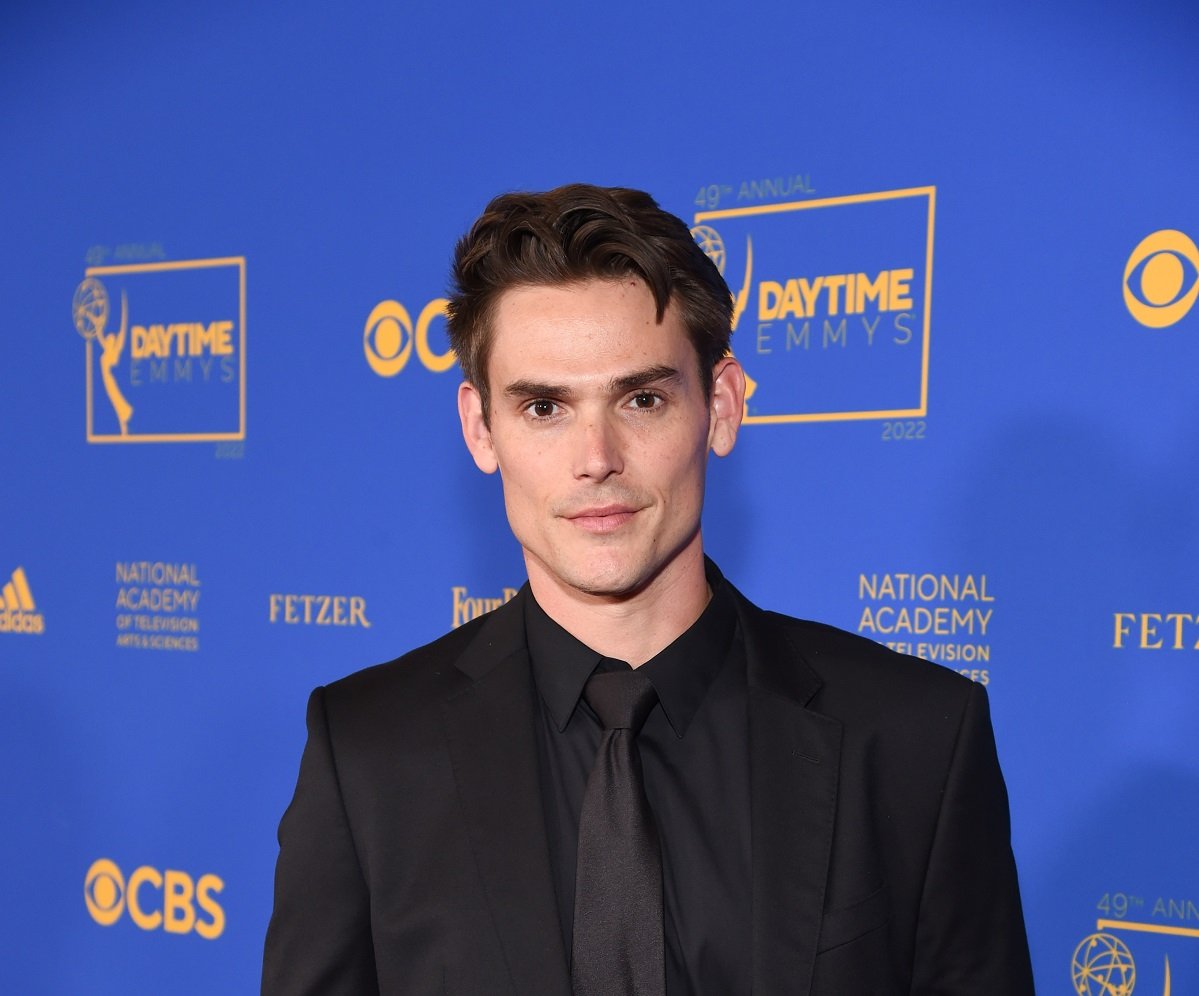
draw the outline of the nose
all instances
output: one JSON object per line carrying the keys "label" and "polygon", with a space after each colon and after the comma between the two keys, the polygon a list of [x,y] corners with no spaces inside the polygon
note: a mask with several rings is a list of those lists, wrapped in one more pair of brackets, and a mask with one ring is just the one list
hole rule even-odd
{"label": "nose", "polygon": [[614,474],[620,474],[623,469],[622,447],[618,428],[600,414],[581,420],[578,425],[579,438],[576,442],[575,465],[574,471],[577,478],[601,481]]}

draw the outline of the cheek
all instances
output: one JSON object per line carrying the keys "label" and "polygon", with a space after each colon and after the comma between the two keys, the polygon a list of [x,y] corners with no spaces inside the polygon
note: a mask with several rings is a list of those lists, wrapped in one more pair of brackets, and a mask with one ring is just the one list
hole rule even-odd
{"label": "cheek", "polygon": [[540,454],[522,453],[519,460],[511,459],[510,453],[507,460],[501,452],[499,456],[499,469],[506,503],[510,514],[526,516],[542,503],[547,489],[548,470],[540,460]]}
{"label": "cheek", "polygon": [[676,445],[663,453],[659,453],[656,462],[663,480],[669,479],[673,485],[681,489],[691,490],[698,481],[701,486],[706,470],[707,444],[706,435],[694,436],[678,440]]}
{"label": "cheek", "polygon": [[657,462],[654,486],[661,498],[661,504],[666,517],[682,525],[697,515],[702,507],[704,491],[703,465],[693,460],[676,460],[668,464],[663,457]]}

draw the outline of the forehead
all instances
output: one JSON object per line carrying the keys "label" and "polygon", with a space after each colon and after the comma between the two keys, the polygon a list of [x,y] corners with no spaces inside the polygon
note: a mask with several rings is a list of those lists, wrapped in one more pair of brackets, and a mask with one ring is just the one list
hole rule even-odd
{"label": "forehead", "polygon": [[681,362],[679,358],[694,352],[676,308],[669,305],[659,323],[653,295],[641,279],[627,277],[616,280],[594,280],[562,285],[535,285],[510,288],[500,296],[494,313],[490,365],[494,372],[520,372],[533,365],[552,364],[578,374],[604,372],[613,364],[633,364]]}

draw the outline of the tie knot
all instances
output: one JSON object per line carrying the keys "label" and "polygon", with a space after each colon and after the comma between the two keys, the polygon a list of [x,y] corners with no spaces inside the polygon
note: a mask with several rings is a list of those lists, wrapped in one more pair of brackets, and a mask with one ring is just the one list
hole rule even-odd
{"label": "tie knot", "polygon": [[639,732],[650,712],[658,700],[657,693],[649,679],[638,671],[637,670],[612,671],[593,674],[584,688],[584,699],[596,714],[605,730],[618,729],[629,729],[635,734]]}

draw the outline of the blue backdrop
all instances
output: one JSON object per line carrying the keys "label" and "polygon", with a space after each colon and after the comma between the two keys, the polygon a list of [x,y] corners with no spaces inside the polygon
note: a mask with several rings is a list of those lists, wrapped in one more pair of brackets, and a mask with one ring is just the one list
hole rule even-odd
{"label": "blue backdrop", "polygon": [[1009,790],[1035,968],[1042,993],[1103,993],[1077,974],[1100,958],[1123,993],[1199,992],[1199,767],[1194,750],[1199,681],[1199,390],[1199,238],[1197,10],[1184,2],[876,5],[843,3],[533,5],[239,4],[216,0],[202,5],[9,3],[0,17],[0,291],[10,326],[0,369],[0,671],[6,690],[0,973],[5,991],[28,993],[252,992],[270,907],[276,824],[294,784],[310,687],[425,642],[504,599],[524,578],[495,480],[478,475],[460,442],[441,306],[451,245],[494,192],[581,181],[642,187],[691,223],[739,296],[735,348],[755,384],[738,450],[713,466],[704,530],[710,552],[751,599],[928,655],[988,685]]}

